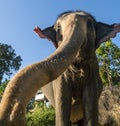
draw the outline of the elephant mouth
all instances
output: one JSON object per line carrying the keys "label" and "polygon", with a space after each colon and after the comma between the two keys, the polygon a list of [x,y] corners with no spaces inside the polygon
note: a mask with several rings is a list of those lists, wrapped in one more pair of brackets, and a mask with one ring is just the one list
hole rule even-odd
{"label": "elephant mouth", "polygon": [[34,29],[35,33],[38,34],[39,37],[41,38],[45,38],[52,42],[56,49],[57,47],[58,49],[58,43],[55,38],[54,42],[53,39],[52,39],[45,33],[43,33],[45,32],[41,30],[41,27],[40,29],[37,25]]}

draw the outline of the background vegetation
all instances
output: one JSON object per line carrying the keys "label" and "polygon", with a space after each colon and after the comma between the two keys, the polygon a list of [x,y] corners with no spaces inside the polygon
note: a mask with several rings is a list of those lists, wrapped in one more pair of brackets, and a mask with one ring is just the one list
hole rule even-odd
{"label": "background vegetation", "polygon": [[103,82],[104,85],[120,85],[120,48],[118,48],[118,46],[114,44],[110,41],[106,41],[108,42],[103,43],[97,50],[96,52],[98,57],[98,60],[100,68],[100,72],[101,78]]}
{"label": "background vegetation", "polygon": [[27,120],[27,126],[40,126],[38,125],[43,126],[55,126],[55,113],[53,108],[51,107],[46,107],[46,105],[42,104],[40,104],[36,102],[35,105],[36,106],[38,107],[35,107],[32,111],[32,112],[29,111],[26,116]]}
{"label": "background vegetation", "polygon": [[6,44],[0,43],[0,100],[2,96],[2,95],[7,84],[9,80],[9,77],[16,71],[20,68],[22,59],[21,58],[20,56],[16,56],[18,55],[16,54],[14,48],[13,50],[12,46]]}

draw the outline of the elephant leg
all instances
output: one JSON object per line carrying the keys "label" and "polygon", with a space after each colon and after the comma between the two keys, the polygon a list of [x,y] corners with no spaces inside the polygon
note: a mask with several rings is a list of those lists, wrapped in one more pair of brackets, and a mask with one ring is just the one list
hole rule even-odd
{"label": "elephant leg", "polygon": [[95,82],[93,83],[89,83],[84,85],[83,88],[83,105],[84,109],[83,107],[84,115],[84,126],[98,126],[98,100],[97,91],[97,87],[95,83]]}
{"label": "elephant leg", "polygon": [[49,101],[52,106],[55,107],[55,100],[53,87],[53,83],[50,83],[48,84],[43,87],[42,86],[42,91],[43,93]]}
{"label": "elephant leg", "polygon": [[71,106],[71,99],[72,101],[71,93],[71,89],[70,84],[66,83],[64,78],[60,77],[56,82],[58,84],[55,84],[55,103],[56,119],[56,126],[71,126],[70,120]]}

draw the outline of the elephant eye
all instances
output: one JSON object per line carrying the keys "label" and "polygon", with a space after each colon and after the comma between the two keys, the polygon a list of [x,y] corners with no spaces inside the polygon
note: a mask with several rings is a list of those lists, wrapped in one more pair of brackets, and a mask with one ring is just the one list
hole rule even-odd
{"label": "elephant eye", "polygon": [[62,30],[61,25],[58,25],[56,31],[56,38],[57,42],[62,41]]}

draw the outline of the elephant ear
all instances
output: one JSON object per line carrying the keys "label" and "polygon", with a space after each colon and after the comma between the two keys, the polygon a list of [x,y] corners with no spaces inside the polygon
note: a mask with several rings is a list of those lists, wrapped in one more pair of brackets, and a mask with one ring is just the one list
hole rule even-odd
{"label": "elephant ear", "polygon": [[54,26],[52,26],[42,30],[37,26],[38,27],[35,27],[34,31],[38,34],[40,38],[45,38],[52,42],[57,49],[58,45],[58,44],[56,40],[56,31],[54,30]]}
{"label": "elephant ear", "polygon": [[120,33],[120,24],[113,24],[111,25],[105,24],[101,22],[97,22],[95,26],[96,36],[96,45],[95,45],[97,49],[100,45],[100,44],[110,39],[110,38],[114,38],[119,31]]}

